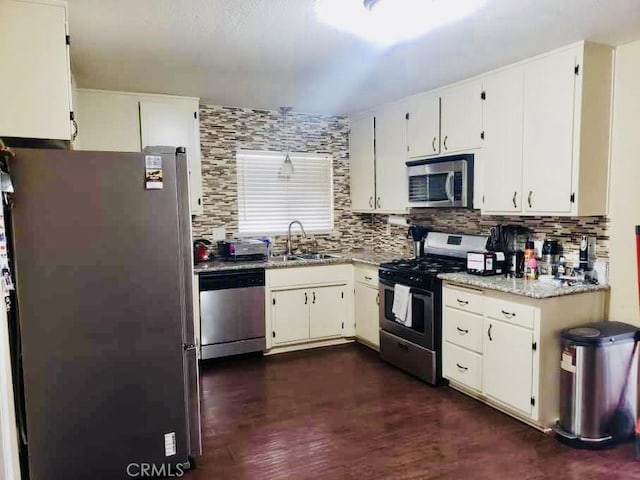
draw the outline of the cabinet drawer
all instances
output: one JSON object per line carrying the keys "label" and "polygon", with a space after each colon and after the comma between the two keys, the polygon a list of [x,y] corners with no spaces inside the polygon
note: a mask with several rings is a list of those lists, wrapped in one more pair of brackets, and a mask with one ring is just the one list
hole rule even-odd
{"label": "cabinet drawer", "polygon": [[355,266],[355,281],[371,286],[378,289],[378,272],[376,267]]}
{"label": "cabinet drawer", "polygon": [[485,300],[485,308],[487,317],[503,321],[526,328],[533,329],[535,313],[535,308],[530,306],[495,298],[487,297]]}
{"label": "cabinet drawer", "polygon": [[443,289],[443,294],[444,304],[447,306],[460,309],[465,311],[482,315],[484,298],[482,293],[472,290],[449,286],[445,286]]}
{"label": "cabinet drawer", "polygon": [[468,313],[448,307],[444,307],[443,320],[444,340],[456,345],[481,353],[483,341],[482,335],[483,329],[483,317],[475,314]]}
{"label": "cabinet drawer", "polygon": [[446,378],[453,380],[478,391],[482,391],[482,356],[465,349],[456,346],[448,342],[444,342],[444,352],[443,373]]}

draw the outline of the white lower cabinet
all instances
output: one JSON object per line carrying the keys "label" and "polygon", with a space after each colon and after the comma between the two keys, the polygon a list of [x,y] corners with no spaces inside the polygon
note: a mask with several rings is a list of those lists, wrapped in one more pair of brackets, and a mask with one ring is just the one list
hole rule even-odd
{"label": "white lower cabinet", "polygon": [[309,292],[311,299],[309,319],[309,335],[310,339],[342,336],[345,326],[345,322],[348,317],[348,303],[345,299],[345,292],[346,286],[329,286],[325,287],[314,288]]}
{"label": "white lower cabinet", "polygon": [[532,349],[533,341],[533,332],[528,329],[490,318],[485,318],[484,322],[485,328],[483,347],[483,368],[486,373],[483,386],[483,390],[487,396],[491,397],[529,415],[531,414],[533,398],[532,393],[532,368],[534,353]]}
{"label": "white lower cabinet", "polygon": [[309,339],[309,316],[308,291],[303,289],[295,290],[281,291],[272,293],[273,316],[272,317],[272,336],[274,344],[282,344]]}
{"label": "white lower cabinet", "polygon": [[372,266],[356,265],[354,269],[355,273],[355,331],[356,339],[361,343],[379,350],[380,346],[379,325],[379,306],[380,300],[379,296],[377,268]]}
{"label": "white lower cabinet", "polygon": [[474,289],[446,282],[443,287],[443,374],[451,386],[535,427],[546,431],[559,417],[560,347],[559,333],[564,329],[605,318],[606,291],[593,292],[542,299],[535,299],[489,290]]}
{"label": "white lower cabinet", "polygon": [[354,336],[353,315],[353,273],[351,265],[336,265],[334,266],[315,266],[277,269],[266,271],[267,306],[266,311],[267,351],[285,351],[312,346],[314,342],[333,342]]}

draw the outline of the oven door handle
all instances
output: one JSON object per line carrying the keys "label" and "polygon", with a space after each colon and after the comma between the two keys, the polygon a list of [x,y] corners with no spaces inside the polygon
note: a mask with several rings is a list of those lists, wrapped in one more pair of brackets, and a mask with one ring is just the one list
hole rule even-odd
{"label": "oven door handle", "polygon": [[453,171],[450,171],[447,175],[445,189],[445,191],[448,201],[453,203],[455,201],[454,194],[454,177],[455,175]]}

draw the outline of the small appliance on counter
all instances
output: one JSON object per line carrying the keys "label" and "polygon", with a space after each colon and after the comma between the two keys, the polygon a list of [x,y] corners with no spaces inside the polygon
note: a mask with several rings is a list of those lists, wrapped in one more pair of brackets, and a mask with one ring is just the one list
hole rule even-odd
{"label": "small appliance on counter", "polygon": [[563,331],[561,335],[560,419],[553,428],[559,439],[572,446],[579,448],[601,448],[631,439],[634,435],[637,413],[638,336],[640,332],[636,327],[620,322],[607,321],[588,324]]}
{"label": "small appliance on counter", "polygon": [[558,240],[550,239],[545,239],[542,248],[542,257],[539,266],[539,271],[540,275],[555,275],[558,273],[558,269],[560,258],[560,245]]}
{"label": "small appliance on counter", "polygon": [[239,261],[237,260],[265,260],[268,256],[269,246],[267,242],[255,239],[234,239],[230,240],[218,241],[218,255],[225,260]]}
{"label": "small appliance on counter", "polygon": [[582,271],[588,272],[593,270],[596,259],[596,237],[583,235],[581,239],[579,251],[579,266]]}
{"label": "small appliance on counter", "polygon": [[211,259],[212,253],[210,248],[212,244],[209,240],[205,239],[196,239],[193,243],[194,257],[194,261],[196,264],[206,262]]}
{"label": "small appliance on counter", "polygon": [[523,276],[525,268],[525,254],[524,250],[527,242],[531,234],[531,230],[526,227],[518,225],[497,225],[490,229],[490,233],[486,248],[491,252],[502,253],[504,257],[504,264],[502,270],[505,275],[512,275],[519,278]]}
{"label": "small appliance on counter", "polygon": [[467,253],[467,271],[469,274],[485,276],[504,274],[505,258],[504,252],[489,252],[473,251]]}
{"label": "small appliance on counter", "polygon": [[412,238],[414,245],[414,258],[421,258],[424,254],[424,244],[425,238],[428,233],[428,229],[421,225],[413,224],[409,226],[407,234],[407,238]]}
{"label": "small appliance on counter", "polygon": [[507,273],[513,275],[519,279],[524,275],[525,265],[525,257],[524,250],[526,246],[526,242],[532,231],[526,227],[518,225],[507,225],[502,228],[504,236],[505,253],[508,265]]}

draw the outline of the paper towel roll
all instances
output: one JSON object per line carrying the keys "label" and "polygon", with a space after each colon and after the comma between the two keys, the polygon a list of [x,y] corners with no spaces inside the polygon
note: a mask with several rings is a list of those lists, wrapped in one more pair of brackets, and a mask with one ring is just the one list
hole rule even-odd
{"label": "paper towel roll", "polygon": [[410,223],[410,221],[407,217],[397,216],[389,216],[388,219],[388,224],[391,225],[397,226],[408,227]]}

